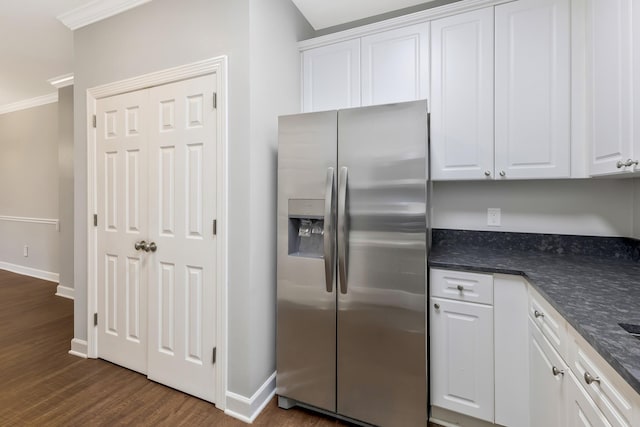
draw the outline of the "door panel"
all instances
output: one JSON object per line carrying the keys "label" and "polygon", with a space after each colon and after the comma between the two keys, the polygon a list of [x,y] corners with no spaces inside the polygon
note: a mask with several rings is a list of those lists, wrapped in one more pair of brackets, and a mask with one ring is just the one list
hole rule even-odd
{"label": "door panel", "polygon": [[149,378],[211,402],[215,400],[215,371],[211,356],[215,346],[216,312],[216,246],[213,225],[217,210],[216,203],[217,127],[215,111],[211,103],[211,96],[216,89],[214,76],[205,76],[150,89],[149,178],[149,239],[157,245],[157,252],[149,252]]}
{"label": "door panel", "polygon": [[339,273],[337,352],[337,410],[339,414],[377,425],[425,425],[427,417],[425,317],[426,253],[427,101],[417,101],[409,103],[343,110],[338,113],[338,168],[340,172],[338,186],[338,237],[339,265],[346,268]]}
{"label": "door panel", "polygon": [[144,90],[97,101],[97,144],[96,169],[97,173],[98,255],[97,265],[98,275],[98,357],[142,373],[147,373],[147,289],[146,266],[148,261],[146,253],[134,249],[135,243],[146,238],[148,230],[146,226],[147,206],[147,130],[146,110],[148,91]]}
{"label": "door panel", "polygon": [[[332,224],[335,219],[337,142],[337,111],[280,117],[279,126],[278,171],[277,292],[277,394],[332,412],[336,411],[336,309],[334,248],[335,228]],[[298,235],[303,220],[318,223],[324,226],[323,242],[317,240],[316,245],[305,245],[303,240],[314,240],[313,234],[303,237]],[[326,246],[329,264],[324,263]],[[324,211],[329,201],[329,215]],[[306,246],[316,250],[306,250]]]}

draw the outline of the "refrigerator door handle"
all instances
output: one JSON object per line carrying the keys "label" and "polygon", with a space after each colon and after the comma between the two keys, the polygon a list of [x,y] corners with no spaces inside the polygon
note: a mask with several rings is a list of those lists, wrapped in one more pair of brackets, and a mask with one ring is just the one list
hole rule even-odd
{"label": "refrigerator door handle", "polygon": [[335,218],[334,201],[334,168],[330,166],[327,170],[325,198],[324,224],[323,235],[324,257],[325,269],[326,291],[330,293],[333,292],[334,273],[335,269],[334,262],[335,262],[334,233],[335,227],[334,222]]}
{"label": "refrigerator door handle", "polygon": [[339,226],[338,233],[338,264],[340,284],[340,290],[342,294],[347,294],[347,265],[348,241],[347,210],[346,206],[347,202],[347,190],[348,168],[343,166],[340,170],[338,197],[338,222]]}

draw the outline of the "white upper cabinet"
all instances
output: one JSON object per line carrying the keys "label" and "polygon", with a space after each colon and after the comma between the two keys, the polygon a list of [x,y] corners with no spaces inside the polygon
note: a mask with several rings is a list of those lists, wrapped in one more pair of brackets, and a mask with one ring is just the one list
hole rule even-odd
{"label": "white upper cabinet", "polygon": [[591,175],[599,175],[633,171],[633,165],[624,166],[633,155],[633,116],[632,17],[632,0],[587,0],[587,96],[589,107],[590,171]]}
{"label": "white upper cabinet", "polygon": [[570,174],[571,123],[571,38],[570,23],[571,17],[570,0],[520,0],[495,7],[495,85],[495,169],[500,178],[568,178]]}
{"label": "white upper cabinet", "polygon": [[362,55],[362,105],[373,105],[415,100],[427,98],[429,81],[428,72],[429,46],[428,33],[429,23],[421,23],[364,37],[361,39]]}
{"label": "white upper cabinet", "polygon": [[342,108],[356,107],[361,105],[360,60],[360,39],[355,39],[307,50],[302,53],[303,81],[303,112],[330,110]]}
{"label": "white upper cabinet", "polygon": [[431,26],[431,116],[432,180],[457,180],[492,179],[494,172],[494,12],[491,7],[432,21]]}

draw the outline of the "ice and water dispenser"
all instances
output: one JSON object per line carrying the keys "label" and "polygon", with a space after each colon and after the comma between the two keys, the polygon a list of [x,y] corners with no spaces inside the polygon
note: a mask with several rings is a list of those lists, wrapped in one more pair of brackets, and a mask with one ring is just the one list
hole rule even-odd
{"label": "ice and water dispenser", "polygon": [[324,219],[323,212],[325,200],[321,199],[289,199],[288,204],[288,251],[289,255],[309,258],[323,258]]}

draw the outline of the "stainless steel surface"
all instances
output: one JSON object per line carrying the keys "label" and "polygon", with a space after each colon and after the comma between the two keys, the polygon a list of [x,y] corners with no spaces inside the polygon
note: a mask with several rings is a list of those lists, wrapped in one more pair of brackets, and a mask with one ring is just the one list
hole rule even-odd
{"label": "stainless steel surface", "polygon": [[544,314],[536,310],[534,310],[534,314],[535,318],[537,318],[544,317]]}
{"label": "stainless steel surface", "polygon": [[502,177],[505,177],[506,176],[506,172],[504,171],[500,171],[499,175]]}
{"label": "stainless steel surface", "polygon": [[595,382],[596,383],[600,384],[600,378],[598,377],[593,377],[587,370],[584,374],[584,379],[587,385],[588,384],[589,385]]}
{"label": "stainless steel surface", "polygon": [[[347,293],[338,293],[337,409],[339,414],[379,426],[425,426],[427,417],[426,346],[425,330],[427,235],[426,211],[427,155],[427,111],[426,101],[341,110],[338,117],[338,168],[348,167],[348,181],[342,204],[339,197],[338,211],[345,210],[344,221],[339,220],[337,226],[347,225],[345,274],[348,279]],[[339,176],[338,188],[343,184]]]}
{"label": "stainless steel surface", "polygon": [[616,167],[619,169],[625,166],[626,166],[625,162],[621,161],[619,161],[616,163]]}
{"label": "stainless steel surface", "polygon": [[327,172],[325,195],[324,227],[323,234],[323,244],[325,268],[326,291],[330,293],[333,292],[333,288],[335,265],[335,239],[334,235],[335,225],[335,199],[333,195],[334,191],[334,167],[328,167]]}
{"label": "stainless steel surface", "polygon": [[563,375],[564,375],[564,370],[561,370],[554,366],[552,368],[552,373],[554,376]]}
{"label": "stainless steel surface", "polygon": [[146,243],[143,239],[143,241],[137,242],[134,245],[134,247],[136,251],[142,250],[146,247]]}
{"label": "stainless steel surface", "polygon": [[338,216],[337,220],[339,225],[337,237],[338,243],[338,264],[339,276],[340,292],[346,294],[348,287],[347,266],[348,258],[348,224],[346,212],[347,212],[347,200],[348,170],[347,166],[340,169],[338,197]]}
{"label": "stainless steel surface", "polygon": [[487,169],[484,173],[485,176],[489,177],[491,176],[491,172],[488,170]]}
{"label": "stainless steel surface", "polygon": [[[336,291],[327,292],[326,264],[323,258],[324,247],[318,258],[289,255],[289,234],[295,232],[289,219],[289,207],[296,211],[292,214],[324,219],[325,231],[330,218],[325,218],[326,196],[327,186],[326,180],[328,168],[337,168],[337,112],[327,112],[281,117],[279,121],[277,249],[277,363],[276,391],[278,395],[334,412],[336,407]],[[322,237],[323,246],[328,238],[334,239],[335,232]],[[336,279],[331,272],[331,283]]]}

